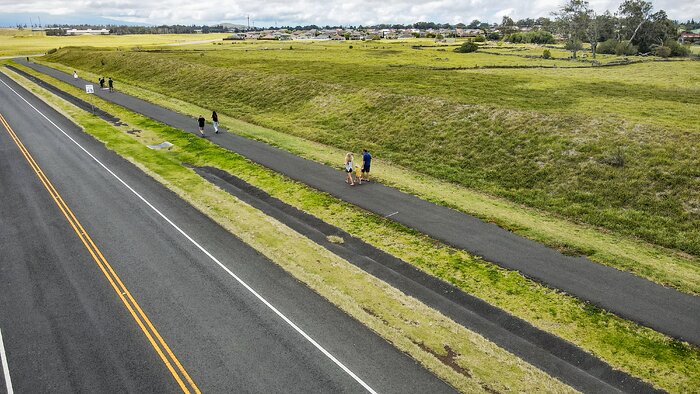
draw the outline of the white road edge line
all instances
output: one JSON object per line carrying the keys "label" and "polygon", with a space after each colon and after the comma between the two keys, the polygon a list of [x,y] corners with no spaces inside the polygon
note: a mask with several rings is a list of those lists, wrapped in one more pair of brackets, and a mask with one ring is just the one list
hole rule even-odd
{"label": "white road edge line", "polygon": [[0,333],[0,360],[1,360],[5,384],[8,394],[13,394],[13,389],[9,372],[9,367],[5,350],[1,330]]}
{"label": "white road edge line", "polygon": [[395,215],[399,213],[399,211],[395,211],[397,212],[394,212],[390,214],[384,216],[384,218],[388,218]]}
{"label": "white road edge line", "polygon": [[377,392],[373,389],[358,376],[347,367],[288,318],[245,282],[224,265],[214,256],[186,233],[148,201],[76,141],[44,114],[35,107],[5,82],[1,80],[0,81],[6,86],[15,94],[55,127],[76,145],[141,200],[161,217],[194,245],[251,293],[314,346],[362,386],[370,393],[376,394]]}

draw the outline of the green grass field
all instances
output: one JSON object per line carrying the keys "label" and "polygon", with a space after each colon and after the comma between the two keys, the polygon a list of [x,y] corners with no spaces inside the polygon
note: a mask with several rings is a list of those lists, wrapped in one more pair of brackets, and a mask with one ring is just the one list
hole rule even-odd
{"label": "green grass field", "polygon": [[[421,41],[372,42],[296,42],[214,43],[137,51],[131,50],[65,49],[45,59],[102,74],[211,109],[230,116],[344,150],[356,151],[367,146],[375,156],[427,175],[546,212],[698,256],[700,252],[700,115],[700,63],[693,61],[657,61],[648,57],[643,63],[610,67],[592,67],[590,62],[562,60],[563,50],[552,49],[555,61],[519,56],[520,51],[530,56],[540,48],[488,45],[487,52],[503,51],[502,56],[489,53],[458,54],[451,51],[454,46],[413,47]],[[600,57],[603,62],[616,61],[615,57]]]}
{"label": "green grass field", "polygon": [[33,32],[25,30],[20,31],[15,29],[0,29],[0,56],[25,55],[42,54],[51,49],[73,46],[87,46],[101,48],[113,48],[173,44],[179,44],[204,40],[222,39],[228,34],[185,34],[151,35],[89,36],[47,36],[42,32]]}

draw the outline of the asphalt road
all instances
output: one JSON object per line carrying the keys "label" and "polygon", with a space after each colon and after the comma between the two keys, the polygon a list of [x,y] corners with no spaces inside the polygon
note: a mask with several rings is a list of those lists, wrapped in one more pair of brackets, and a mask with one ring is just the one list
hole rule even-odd
{"label": "asphalt road", "polygon": [[[211,141],[289,177],[382,216],[390,215],[391,219],[446,243],[465,250],[508,269],[516,270],[537,281],[566,292],[616,314],[676,338],[700,345],[700,297],[689,295],[619,270],[593,262],[584,257],[571,257],[469,215],[431,203],[389,187],[374,183],[352,188],[342,182],[343,174],[335,169],[297,156],[266,144],[229,133],[216,135],[209,129],[208,134]],[[96,91],[98,96],[174,127],[193,133],[198,133],[195,119],[119,92],[119,81],[115,81],[117,92]],[[17,61],[82,89],[87,82],[51,68],[27,62],[22,58]]]}
{"label": "asphalt road", "polygon": [[[57,192],[50,194],[4,125],[0,128],[0,325],[7,370],[15,392],[177,392],[180,388],[175,376],[179,376],[189,390],[194,390],[182,370],[203,392],[365,392],[368,386],[379,392],[448,392],[452,389],[381,338],[359,324],[126,161],[80,131],[76,126],[2,75],[2,80],[51,120],[45,119],[5,85],[0,82],[0,113]],[[317,343],[318,348],[231,275],[236,275]],[[62,212],[69,208],[96,246],[85,243]],[[97,248],[114,271],[114,275],[98,266]],[[112,286],[117,276],[125,286],[116,292]],[[165,220],[164,215],[193,239],[189,239]],[[141,328],[146,315],[154,329]],[[143,315],[128,310],[126,305],[143,311]],[[7,381],[4,372],[0,377],[3,387]],[[61,211],[55,200],[65,202]],[[169,357],[163,343],[173,350]],[[132,295],[135,302],[122,301]]]}

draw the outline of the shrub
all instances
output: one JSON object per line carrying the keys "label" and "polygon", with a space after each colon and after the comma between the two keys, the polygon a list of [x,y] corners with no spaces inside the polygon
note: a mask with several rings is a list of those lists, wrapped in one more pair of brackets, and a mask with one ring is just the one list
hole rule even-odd
{"label": "shrub", "polygon": [[677,57],[685,57],[690,55],[690,49],[686,46],[683,45],[672,39],[669,39],[664,42],[664,46],[669,48],[671,52],[670,51],[670,56]]}
{"label": "shrub", "polygon": [[473,42],[485,42],[486,40],[484,36],[483,35],[479,35],[473,38]]}
{"label": "shrub", "polygon": [[501,37],[499,32],[495,31],[494,31],[487,33],[487,38],[490,40],[500,40]]}
{"label": "shrub", "polygon": [[670,56],[672,52],[672,48],[665,46],[657,46],[654,51],[655,55],[664,58],[666,58]]}
{"label": "shrub", "polygon": [[49,49],[47,52],[47,54],[52,54],[56,52],[58,50],[55,48],[51,48],[53,49]]}
{"label": "shrub", "polygon": [[552,44],[556,42],[552,34],[546,31],[532,31],[530,32],[518,32],[507,35],[505,38],[506,41],[514,43],[523,43],[546,44]]}
{"label": "shrub", "polygon": [[551,56],[551,51],[548,49],[544,49],[542,57],[545,59],[549,59],[553,56]]}
{"label": "shrub", "polygon": [[598,44],[596,52],[602,54],[612,54],[621,56],[624,55],[636,55],[638,52],[638,48],[630,43],[629,41],[619,41],[614,39],[610,39]]}
{"label": "shrub", "polygon": [[349,49],[353,49],[353,45],[349,45]]}
{"label": "shrub", "polygon": [[572,40],[566,41],[565,46],[564,44],[565,49],[572,51],[577,51],[582,50],[583,46],[583,43],[579,40],[573,39],[575,40]]}
{"label": "shrub", "polygon": [[469,53],[477,51],[478,47],[478,45],[472,42],[464,42],[461,46],[455,49],[454,51],[460,53]]}
{"label": "shrub", "polygon": [[615,51],[615,54],[619,56],[626,55],[636,55],[638,52],[638,48],[630,43],[629,41],[622,41],[617,44]]}
{"label": "shrub", "polygon": [[614,39],[609,39],[603,42],[602,42],[597,45],[596,52],[600,54],[615,54],[616,48],[619,43],[620,42]]}

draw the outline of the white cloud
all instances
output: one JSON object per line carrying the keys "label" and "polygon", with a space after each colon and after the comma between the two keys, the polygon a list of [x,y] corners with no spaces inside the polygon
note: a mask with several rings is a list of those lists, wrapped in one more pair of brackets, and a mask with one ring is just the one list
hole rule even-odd
{"label": "white cloud", "polygon": [[[15,0],[0,0],[0,15],[17,13],[79,16],[83,18],[98,17],[153,24],[192,24],[210,24],[220,22],[244,23],[248,14],[260,27],[276,21],[280,24],[346,24],[409,23],[420,21],[468,23],[473,19],[496,22],[506,15],[516,20],[527,17],[549,16],[564,0],[533,0],[529,1],[495,0],[279,0],[255,2],[239,0],[133,0],[24,0],[19,2]],[[700,1],[692,0],[654,0],[654,10],[664,9],[670,18],[683,20],[691,18],[700,19]],[[619,1],[609,0],[590,0],[591,6],[599,12],[618,9]]]}

